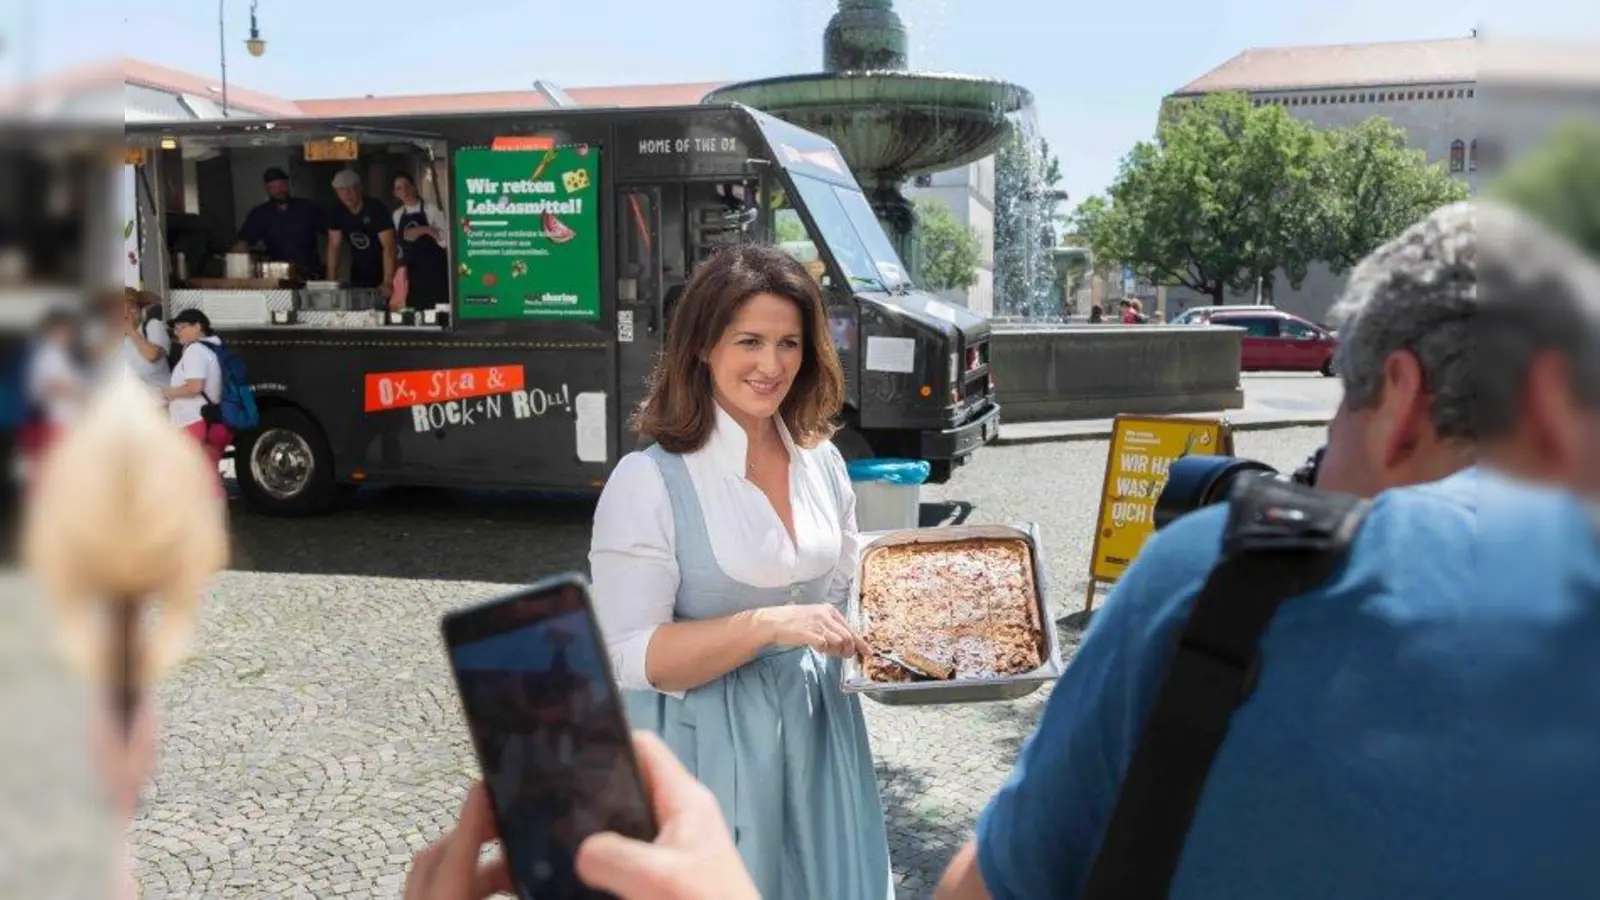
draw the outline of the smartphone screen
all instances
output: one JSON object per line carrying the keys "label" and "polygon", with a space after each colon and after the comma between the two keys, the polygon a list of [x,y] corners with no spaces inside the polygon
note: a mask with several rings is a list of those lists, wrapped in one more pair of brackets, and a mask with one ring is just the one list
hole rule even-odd
{"label": "smartphone screen", "polygon": [[653,840],[656,830],[632,748],[631,739],[590,603],[586,581],[580,576],[564,576],[539,583],[523,593],[445,616],[444,636],[471,735],[494,807],[504,853],[519,897],[543,900],[609,897],[580,883],[573,861],[579,844],[591,834],[610,830],[643,840]]}

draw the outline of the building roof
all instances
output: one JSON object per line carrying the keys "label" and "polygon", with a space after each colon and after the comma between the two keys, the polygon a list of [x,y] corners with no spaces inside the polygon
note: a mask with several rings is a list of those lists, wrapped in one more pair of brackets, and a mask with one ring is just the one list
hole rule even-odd
{"label": "building roof", "polygon": [[[398,115],[446,112],[490,112],[552,108],[551,103],[537,90],[423,95],[370,96],[359,98],[304,99],[295,101],[299,114],[317,118],[334,118],[379,115]],[[698,105],[708,93],[725,83],[702,83],[574,88],[565,91],[572,99],[583,106],[657,107]]]}
{"label": "building roof", "polygon": [[[126,84],[168,93],[189,95],[220,104],[222,97],[221,79],[202,76],[132,58],[126,58],[122,61],[123,79]],[[298,116],[303,114],[294,101],[246,88],[230,81],[227,90],[229,107],[264,116]]]}
{"label": "building roof", "polygon": [[1478,75],[1478,41],[1473,38],[1248,49],[1175,92],[1182,95],[1235,91],[1302,90],[1323,88],[1476,82]]}
{"label": "building roof", "polygon": [[[536,89],[425,95],[403,95],[302,99],[290,99],[252,90],[231,82],[228,86],[229,107],[260,116],[331,118],[452,112],[493,112],[551,108],[551,102]],[[565,92],[582,106],[656,107],[695,105],[725,82],[583,87],[569,89]],[[221,103],[221,81],[131,58],[121,61],[122,78],[129,90],[148,102],[148,90],[187,97],[204,102]]]}

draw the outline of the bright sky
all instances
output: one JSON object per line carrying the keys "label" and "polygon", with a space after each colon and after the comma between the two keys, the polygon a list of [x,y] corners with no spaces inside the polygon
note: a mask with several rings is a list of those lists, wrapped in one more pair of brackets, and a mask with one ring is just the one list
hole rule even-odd
{"label": "bright sky", "polygon": [[[561,4],[520,0],[258,0],[258,18],[269,52],[258,60],[244,53],[251,0],[226,0],[229,82],[293,98],[528,88],[538,78],[566,86],[745,79],[820,70],[823,28],[837,5],[831,0],[591,0]],[[1600,36],[1600,4],[1579,0],[1506,0],[1487,8],[1472,0],[1123,0],[1087,3],[1064,0],[898,0],[895,6],[910,28],[912,67],[999,77],[1019,83],[1035,93],[1041,130],[1061,158],[1072,205],[1108,186],[1124,153],[1151,133],[1160,98],[1245,49],[1263,46],[1461,37],[1486,19],[1495,32]],[[0,83],[15,81],[30,64],[37,73],[125,54],[205,75],[218,72],[218,2],[212,0],[41,0],[0,2]],[[14,36],[32,33],[25,53]]]}

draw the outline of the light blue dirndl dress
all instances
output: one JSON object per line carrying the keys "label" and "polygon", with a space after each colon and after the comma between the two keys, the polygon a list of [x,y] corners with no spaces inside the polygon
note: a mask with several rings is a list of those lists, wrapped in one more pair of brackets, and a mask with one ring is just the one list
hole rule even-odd
{"label": "light blue dirndl dress", "polygon": [[[716,795],[745,864],[764,900],[885,900],[894,896],[885,822],[859,698],[840,691],[840,660],[808,649],[770,649],[718,680],[687,692],[682,700],[653,691],[624,691],[629,724],[658,733],[688,769]],[[658,465],[672,505],[680,580],[674,615],[677,621],[719,618],[750,609],[796,603],[826,602],[831,574],[785,589],[760,589],[735,581],[717,565],[691,477],[682,458],[653,446],[646,451]]]}

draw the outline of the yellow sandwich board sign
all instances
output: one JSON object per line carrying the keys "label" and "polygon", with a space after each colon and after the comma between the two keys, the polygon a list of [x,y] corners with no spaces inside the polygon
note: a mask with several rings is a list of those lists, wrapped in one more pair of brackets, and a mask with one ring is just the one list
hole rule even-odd
{"label": "yellow sandwich board sign", "polygon": [[1167,479],[1168,470],[1174,461],[1188,455],[1233,455],[1232,428],[1225,419],[1119,415],[1115,420],[1107,461],[1093,549],[1085,611],[1091,609],[1097,584],[1116,581],[1128,568],[1154,530],[1154,508]]}

